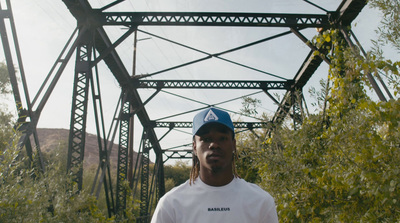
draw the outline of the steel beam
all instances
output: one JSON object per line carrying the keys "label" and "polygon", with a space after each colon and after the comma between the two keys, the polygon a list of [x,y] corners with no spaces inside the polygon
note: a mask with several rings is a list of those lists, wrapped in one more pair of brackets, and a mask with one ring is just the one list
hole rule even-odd
{"label": "steel beam", "polygon": [[[334,13],[332,21],[334,27],[338,27],[342,25],[346,26],[351,24],[351,23],[357,16],[365,6],[368,2],[364,0],[344,0],[337,9]],[[320,65],[323,60],[320,56],[314,56],[312,49],[296,74],[294,78],[293,89],[303,89],[303,88]],[[288,90],[283,98],[279,106],[272,119],[273,123],[277,125],[281,124],[286,116],[293,105],[292,95],[293,91]],[[322,52],[320,53],[326,54]]]}
{"label": "steel beam", "polygon": [[[33,135],[33,141],[34,141],[37,154],[37,163],[35,163],[43,173],[45,169],[36,128],[38,116],[32,111],[32,105],[29,94],[20,50],[11,5],[10,0],[6,0],[7,9],[3,10],[0,4],[0,31],[1,39],[6,60],[6,63],[8,74],[17,111],[18,117],[17,123],[14,129],[21,132],[22,134],[18,141],[18,149],[20,149],[24,146],[31,161],[33,161],[31,140],[30,142],[30,136]],[[18,77],[17,77],[9,40],[5,20],[8,20],[11,29],[12,39],[14,43],[14,48],[20,71],[20,81],[22,81],[23,89],[23,95],[26,102],[26,108],[24,108],[22,99],[18,84]]]}
{"label": "steel beam", "polygon": [[164,166],[164,162],[162,154],[158,154],[156,158],[156,165],[157,169],[156,174],[156,191],[156,202],[164,195],[166,191],[165,190]]}
{"label": "steel beam", "polygon": [[72,107],[70,125],[69,139],[68,150],[67,171],[71,173],[75,182],[77,183],[79,191],[82,189],[83,179],[83,164],[85,147],[86,131],[86,124],[88,103],[89,87],[90,80],[92,77],[91,63],[93,46],[93,30],[83,30],[84,35],[80,40],[76,50],[76,55],[75,74],[73,90]]}
{"label": "steel beam", "polygon": [[192,159],[192,149],[187,149],[189,150],[164,150],[163,153],[167,158],[163,161],[165,162],[169,160],[170,159]]}
{"label": "steel beam", "polygon": [[130,104],[129,100],[124,100],[126,101],[122,101],[122,113],[120,119],[120,133],[118,149],[118,155],[117,174],[116,197],[116,212],[121,214],[121,213],[126,207],[126,202],[127,190],[126,186],[128,173],[128,151],[130,123]]}
{"label": "steel beam", "polygon": [[336,24],[340,24],[344,26],[349,26],[367,4],[368,0],[343,0],[337,9],[335,13],[335,20],[332,21]]}
{"label": "steel beam", "polygon": [[[165,149],[164,148],[163,153],[166,158],[164,161],[165,162],[170,159],[187,159],[192,158],[192,150],[181,150],[169,149]],[[192,122],[159,122],[154,121],[150,122],[151,127],[156,128],[167,128],[171,129],[178,128],[192,128]],[[233,122],[235,129],[245,129],[252,130],[258,128],[269,128],[271,124],[271,122]],[[181,147],[188,146],[190,145],[185,145]]]}
{"label": "steel beam", "polygon": [[321,28],[330,26],[330,14],[295,14],[261,13],[234,13],[212,12],[108,12],[100,13],[100,12],[95,15],[100,21],[101,25],[146,26],[158,26],[162,25],[173,26],[209,26],[260,27],[296,27],[300,28],[313,27]]}
{"label": "steel beam", "polygon": [[218,89],[259,89],[268,90],[272,89],[279,90],[288,90],[292,87],[293,81],[290,80],[286,81],[245,81],[223,80],[220,81],[216,80],[132,80],[132,85],[136,88],[153,88],[157,89],[168,88],[181,88],[192,89],[196,88],[211,89],[209,88]]}
{"label": "steel beam", "polygon": [[[171,128],[169,129],[178,128],[192,128],[192,122],[161,122],[151,121],[150,124],[151,127],[156,128]],[[233,122],[233,124],[236,129],[243,128],[251,129],[260,128],[264,128],[270,124],[272,123],[268,122]]]}
{"label": "steel beam", "polygon": [[[94,37],[94,41],[96,42],[95,48],[100,54],[102,56],[105,63],[113,74],[116,79],[119,83],[123,90],[129,89],[131,93],[130,99],[130,103],[133,109],[142,108],[143,104],[137,91],[131,84],[131,78],[121,59],[113,47],[113,45],[102,26],[96,22],[99,20],[92,20],[92,15],[97,13],[96,10],[91,9],[90,5],[87,0],[82,0],[78,2],[74,0],[63,0],[66,5],[72,14],[78,21],[78,25],[87,24],[93,25],[90,27],[97,27]],[[151,144],[156,155],[161,155],[162,151],[155,133],[153,129],[147,129],[146,138]],[[143,126],[146,126],[150,119],[145,109],[140,109],[136,114],[139,120]],[[159,180],[159,187],[164,188],[163,182]],[[94,21],[97,23],[91,24],[89,21]],[[120,191],[116,192],[120,194]]]}
{"label": "steel beam", "polygon": [[[283,14],[243,13],[195,13],[191,12],[187,13],[175,12],[128,12],[124,13],[102,12],[102,9],[98,10],[92,9],[87,0],[63,0],[80,25],[89,24],[93,27],[98,27],[94,36],[96,43],[96,49],[100,54],[104,61],[116,78],[122,88],[132,90],[132,96],[130,102],[133,109],[143,108],[143,104],[136,89],[143,87],[160,89],[164,87],[175,88],[241,88],[245,86],[237,85],[232,85],[227,83],[216,85],[210,83],[207,85],[193,85],[189,82],[165,86],[166,82],[161,83],[141,83],[147,85],[135,85],[126,69],[103,28],[103,26],[127,26],[133,28],[141,25],[152,26],[208,26],[253,27],[287,27],[299,29],[308,27],[323,28],[329,28],[333,27],[339,23],[346,24],[350,24],[353,19],[364,6],[365,1],[357,0],[344,0],[336,12],[332,12],[322,15]],[[250,89],[254,88],[263,89],[266,91],[270,89],[283,89],[290,93],[295,89],[301,89],[305,85],[322,61],[317,58],[311,56],[312,51],[291,83],[285,82],[289,85],[274,85],[268,89],[266,86],[246,86]],[[150,146],[143,146],[143,164],[147,166],[148,150],[144,148],[153,149],[158,158],[163,152],[159,144],[158,139],[152,127],[148,128],[146,127],[151,125],[148,115],[145,109],[139,109],[137,115],[141,123],[147,129],[143,137],[145,144]],[[286,106],[279,106],[285,111],[289,111],[294,103],[288,92],[289,97],[286,97],[282,103]],[[148,190],[148,184],[145,178],[141,185]],[[146,207],[147,213],[141,212],[142,217],[148,216],[148,206]],[[143,199],[150,196],[143,191]],[[351,7],[357,7],[355,11],[350,10]],[[162,188],[162,181],[159,186]],[[144,206],[149,204],[143,203]]]}
{"label": "steel beam", "polygon": [[149,180],[150,174],[150,160],[149,153],[152,148],[151,142],[150,141],[148,137],[148,134],[147,129],[143,129],[142,142],[142,151],[140,155],[141,155],[141,172],[140,177],[141,185],[140,192],[141,190],[140,199],[141,200],[140,207],[140,216],[138,220],[138,222],[145,223],[149,222],[149,217],[150,219],[149,212],[149,196],[150,184]]}

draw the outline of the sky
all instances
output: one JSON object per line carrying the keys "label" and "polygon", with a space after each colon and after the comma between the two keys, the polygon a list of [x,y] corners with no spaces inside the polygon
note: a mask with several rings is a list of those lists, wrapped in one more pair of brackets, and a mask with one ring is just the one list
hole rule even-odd
{"label": "sky", "polygon": [[[30,98],[34,98],[56,60],[76,27],[76,21],[61,0],[13,0],[11,4],[17,32]],[[163,118],[209,105],[217,105],[230,111],[234,120],[258,121],[238,115],[241,105],[240,97],[247,95],[260,99],[261,103],[257,110],[260,114],[264,112],[272,117],[277,107],[265,94],[258,91],[242,90],[229,91],[213,90],[183,90],[175,89],[160,93],[145,106],[151,120],[176,121],[190,121],[195,113],[191,113],[167,119]],[[227,0],[223,1],[207,0],[127,0],[106,11],[164,11],[187,12],[244,12],[325,14],[324,11],[301,0]],[[286,31],[288,28],[232,28],[210,27],[172,27],[139,27],[139,29],[208,53],[218,53]],[[224,58],[289,79],[293,78],[310,49],[293,34],[225,55]],[[151,73],[204,57],[202,54],[143,33],[138,32],[136,74],[146,74]],[[211,59],[196,64],[153,76],[149,79],[226,80],[282,80],[217,59]],[[38,128],[69,128],[74,70],[74,56],[73,56],[51,95],[40,117]],[[119,84],[104,64],[99,63],[99,72],[105,121],[107,131],[112,119],[120,92]],[[375,30],[379,22],[379,13],[366,6],[353,23],[353,31],[367,51],[371,48],[370,40],[376,38]],[[191,143],[190,129],[173,130],[160,142],[164,149]],[[133,35],[116,48],[128,71],[132,73],[133,49]],[[312,86],[318,89],[320,80],[327,77],[327,65],[323,63],[303,90],[311,113],[314,109],[307,90]],[[113,42],[127,31],[124,27],[104,27]],[[334,11],[341,2],[337,0],[312,1],[328,11]],[[92,101],[89,106],[87,132],[96,133],[93,115]],[[139,147],[142,131],[140,123],[136,120],[135,129],[135,150]],[[113,2],[112,0],[88,0],[93,8],[98,8]],[[139,93],[143,102],[152,94],[154,90],[140,89]],[[310,40],[316,33],[315,29],[307,29],[301,32]],[[156,131],[159,138],[168,130],[162,129]],[[0,52],[0,61],[4,61],[4,53]],[[284,91],[276,91],[277,95],[284,95]],[[5,7],[5,0],[0,0],[1,6]]]}

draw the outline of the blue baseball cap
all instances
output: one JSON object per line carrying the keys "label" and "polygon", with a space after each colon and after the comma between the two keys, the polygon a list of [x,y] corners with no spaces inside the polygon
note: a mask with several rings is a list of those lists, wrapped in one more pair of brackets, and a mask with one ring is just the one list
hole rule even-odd
{"label": "blue baseball cap", "polygon": [[211,123],[219,123],[227,127],[234,133],[234,126],[229,114],[227,112],[214,108],[208,108],[196,114],[193,120],[193,124],[192,131],[193,137],[197,133],[200,128],[206,124]]}

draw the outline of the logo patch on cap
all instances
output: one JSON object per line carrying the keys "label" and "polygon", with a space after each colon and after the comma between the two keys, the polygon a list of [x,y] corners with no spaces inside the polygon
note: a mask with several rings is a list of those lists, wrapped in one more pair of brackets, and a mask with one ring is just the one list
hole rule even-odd
{"label": "logo patch on cap", "polygon": [[207,122],[211,120],[215,120],[217,121],[219,119],[217,115],[211,110],[209,110],[209,111],[206,116],[205,115],[204,121]]}

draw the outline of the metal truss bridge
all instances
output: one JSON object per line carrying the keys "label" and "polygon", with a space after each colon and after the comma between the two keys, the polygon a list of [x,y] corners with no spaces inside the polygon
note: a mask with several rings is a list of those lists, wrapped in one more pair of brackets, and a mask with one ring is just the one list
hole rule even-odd
{"label": "metal truss bridge", "polygon": [[[92,8],[88,0],[62,0],[77,22],[76,29],[62,51],[45,81],[48,87],[42,87],[32,101],[27,90],[27,85],[16,34],[10,0],[6,0],[8,6],[0,11],[0,31],[8,69],[23,134],[20,140],[20,147],[24,146],[32,160],[33,147],[38,151],[40,167],[44,169],[36,127],[42,111],[54,89],[68,62],[76,55],[70,123],[67,167],[81,190],[83,179],[83,164],[89,100],[93,101],[93,113],[97,130],[99,154],[99,167],[98,176],[93,183],[93,192],[98,196],[101,190],[105,193],[109,215],[117,215],[125,209],[128,195],[123,183],[128,180],[131,187],[140,186],[140,215],[137,222],[149,222],[151,203],[154,198],[158,200],[165,192],[164,171],[164,162],[170,159],[178,159],[191,158],[191,148],[183,148],[179,146],[172,148],[162,148],[160,141],[173,130],[191,128],[191,120],[181,121],[172,121],[156,120],[149,115],[146,105],[164,89],[208,89],[230,91],[246,89],[260,90],[275,103],[279,105],[272,119],[267,122],[234,122],[237,131],[251,130],[258,128],[271,129],[275,125],[280,125],[286,117],[291,117],[296,128],[300,125],[304,116],[302,97],[297,97],[322,62],[331,63],[324,56],[324,52],[320,52],[319,56],[313,53],[318,50],[300,31],[310,28],[323,30],[333,28],[340,29],[348,43],[352,45],[349,26],[366,4],[366,0],[342,0],[336,10],[320,14],[300,14],[216,12],[108,12],[111,8],[124,0],[118,0],[101,8]],[[130,36],[138,31],[166,40],[166,38],[140,30],[142,26],[159,26],[167,28],[174,26],[230,27],[257,27],[257,29],[284,28],[288,31],[224,52],[213,54],[200,51],[205,57],[148,74],[135,75],[129,72],[116,49],[122,43]],[[201,80],[162,79],[156,80],[150,77],[169,71],[194,64],[211,58],[215,58],[234,63],[234,61],[221,57],[222,54],[252,46],[258,43],[278,38],[289,34],[297,37],[307,45],[310,51],[296,73],[290,78],[280,78],[269,73],[241,64],[235,64],[247,69],[267,74],[265,80],[219,80],[215,79]],[[108,136],[106,135],[103,118],[102,93],[99,88],[96,67],[100,62],[104,63],[120,86],[120,95]],[[139,154],[135,167],[133,158],[133,127],[135,116],[143,128],[140,148],[136,148]],[[116,182],[113,184],[110,169],[110,154],[112,149],[118,149],[118,164]],[[125,33],[112,42],[105,28],[111,26],[120,26],[125,28]],[[146,101],[142,101],[140,89],[151,89],[155,91]],[[11,49],[15,49],[21,77],[17,77]],[[281,100],[276,99],[269,91],[279,90],[285,93]],[[385,98],[377,85],[373,83],[374,88],[381,100]],[[169,129],[162,137],[156,133],[156,129]],[[150,152],[155,154],[154,165],[150,165]],[[112,141],[118,141],[118,148],[112,148]],[[23,91],[19,90],[18,79],[22,81]],[[11,27],[11,34],[7,33],[6,24]],[[185,44],[169,41],[181,46]],[[167,117],[177,117],[172,114]],[[200,109],[193,108],[192,112]]]}

